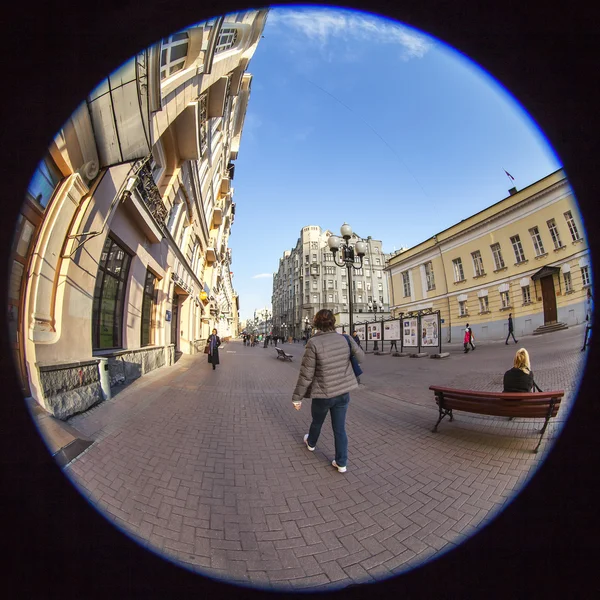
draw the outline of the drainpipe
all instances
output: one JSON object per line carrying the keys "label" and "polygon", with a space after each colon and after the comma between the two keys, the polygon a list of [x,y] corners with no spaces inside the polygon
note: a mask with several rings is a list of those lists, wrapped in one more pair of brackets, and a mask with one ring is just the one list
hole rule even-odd
{"label": "drainpipe", "polygon": [[448,308],[448,336],[447,343],[451,343],[451,310],[449,294],[449,289],[448,287],[446,273],[442,255],[441,246],[439,242],[436,233],[433,238],[438,246],[438,248],[440,255],[444,277],[445,282]]}

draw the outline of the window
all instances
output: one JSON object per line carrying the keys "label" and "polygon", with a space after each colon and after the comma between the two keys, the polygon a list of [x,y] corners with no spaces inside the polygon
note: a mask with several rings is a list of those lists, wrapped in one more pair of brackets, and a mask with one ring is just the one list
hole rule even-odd
{"label": "window", "polygon": [[584,287],[590,285],[590,281],[589,266],[582,266],[581,268],[582,284]]}
{"label": "window", "polygon": [[356,286],[357,288],[362,290],[362,281],[358,281],[357,283],[356,281]]}
{"label": "window", "polygon": [[154,304],[154,297],[156,276],[152,272],[148,270],[146,274],[146,278],[144,287],[142,309],[141,345],[142,346],[146,346],[153,343],[152,319],[152,315]]}
{"label": "window", "polygon": [[517,264],[525,261],[525,257],[519,235],[514,235],[516,236],[511,237],[510,240],[513,246],[514,253],[515,255],[515,259]]}
{"label": "window", "polygon": [[464,275],[461,257],[453,260],[454,280],[455,282],[459,282],[465,280]]}
{"label": "window", "polygon": [[379,291],[383,291],[383,284],[381,283],[378,284],[378,289]]}
{"label": "window", "polygon": [[377,271],[377,278],[381,279],[382,277],[382,271]]}
{"label": "window", "polygon": [[489,312],[489,306],[488,295],[479,297],[480,312],[483,313]]}
{"label": "window", "polygon": [[378,258],[375,259],[375,264],[378,265],[380,265],[380,259]]}
{"label": "window", "polygon": [[522,290],[523,304],[531,304],[530,286],[525,286],[521,288]]}
{"label": "window", "polygon": [[467,302],[465,301],[460,301],[458,302],[459,306],[459,316],[467,316]]}
{"label": "window", "polygon": [[314,241],[313,240],[310,244],[311,249],[316,250],[318,249],[318,242]]}
{"label": "window", "polygon": [[314,281],[313,279],[313,290],[316,290],[318,285],[316,278]]}
{"label": "window", "polygon": [[404,297],[410,297],[411,295],[410,280],[409,273],[410,272],[406,271],[402,273],[403,289],[404,293]]}
{"label": "window", "polygon": [[52,196],[57,185],[63,178],[61,173],[50,156],[49,153],[38,165],[28,186],[27,193],[27,197],[35,202],[43,208],[46,208],[49,201]]}
{"label": "window", "polygon": [[433,269],[432,262],[425,263],[425,271],[427,286],[427,290],[430,291],[435,289],[435,282]]}
{"label": "window", "polygon": [[540,256],[546,253],[545,252],[541,237],[539,232],[539,228],[537,226],[530,229],[529,228],[529,232],[532,238],[534,249],[536,256]]}
{"label": "window", "polygon": [[310,258],[308,254],[306,255],[305,256],[305,263],[307,266],[310,262]]}
{"label": "window", "polygon": [[368,278],[369,277],[371,276],[370,269],[365,269],[365,274]]}
{"label": "window", "polygon": [[499,270],[505,268],[505,266],[502,255],[500,245],[501,244],[497,243],[490,246],[493,254],[495,266],[495,270]]}
{"label": "window", "polygon": [[561,249],[562,245],[559,234],[556,224],[555,219],[551,219],[547,221],[547,225],[549,229],[554,246],[555,249]]}
{"label": "window", "polygon": [[131,257],[112,238],[107,237],[101,255],[94,292],[92,327],[92,341],[94,349],[120,348],[122,344],[122,327],[124,307],[124,291]]}
{"label": "window", "polygon": [[313,295],[313,303],[317,304],[318,302],[318,295]]}
{"label": "window", "polygon": [[342,296],[342,300],[345,304],[347,301],[347,295],[345,294],[343,295]]}
{"label": "window", "polygon": [[563,272],[565,287],[565,293],[569,293],[573,291],[572,286],[572,282],[571,273],[569,272],[565,272],[564,274]]}
{"label": "window", "polygon": [[366,289],[367,291],[371,291],[371,283],[367,282],[366,285]]}
{"label": "window", "polygon": [[330,303],[333,303],[333,294],[329,294],[328,299]]}
{"label": "window", "polygon": [[181,32],[172,35],[162,41],[161,56],[161,80],[166,79],[178,71],[184,68],[188,49],[189,38],[187,33]]}
{"label": "window", "polygon": [[507,291],[502,291],[504,292],[500,292],[501,302],[502,309],[503,308],[509,308],[510,306],[509,292]]}
{"label": "window", "polygon": [[309,271],[310,271],[308,267],[306,267],[305,270],[305,276],[309,277],[307,276],[309,276]]}
{"label": "window", "polygon": [[571,211],[566,211],[564,214],[573,241],[577,241],[581,239]]}
{"label": "window", "polygon": [[221,53],[230,49],[234,46],[237,40],[237,29],[233,28],[222,28],[220,31],[217,43],[215,49],[215,54]]}
{"label": "window", "polygon": [[364,259],[364,264],[368,265],[369,263],[369,258],[365,256]]}
{"label": "window", "polygon": [[478,250],[471,254],[473,262],[474,271],[475,277],[479,277],[485,274],[484,272],[483,263],[480,251]]}

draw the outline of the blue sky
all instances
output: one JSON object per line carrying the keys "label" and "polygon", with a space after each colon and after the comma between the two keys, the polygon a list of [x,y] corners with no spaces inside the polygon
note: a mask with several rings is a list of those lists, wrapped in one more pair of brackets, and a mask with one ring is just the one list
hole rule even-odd
{"label": "blue sky", "polygon": [[[507,196],[509,187],[523,188],[561,167],[561,163],[529,115],[501,85],[469,59],[438,40],[390,20],[360,12],[320,8],[271,8],[263,36],[247,70],[254,75],[235,176],[236,219],[230,240],[233,256],[234,286],[240,297],[240,315],[243,320],[271,303],[272,276],[284,251],[295,246],[301,227],[316,224],[336,232],[345,220],[358,235],[382,240],[385,253],[415,244]],[[514,185],[505,174],[504,168],[515,178]]]}

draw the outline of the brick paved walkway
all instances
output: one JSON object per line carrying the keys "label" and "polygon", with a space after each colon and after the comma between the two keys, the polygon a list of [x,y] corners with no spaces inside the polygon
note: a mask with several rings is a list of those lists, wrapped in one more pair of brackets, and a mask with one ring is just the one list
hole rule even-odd
{"label": "brick paved walkway", "polygon": [[[70,419],[69,424],[96,442],[64,469],[93,504],[141,543],[188,567],[216,577],[278,589],[328,589],[394,575],[460,543],[495,514],[526,482],[551,446],[565,419],[585,363],[585,354],[579,351],[584,329],[580,328],[520,340],[519,346],[496,343],[480,344],[475,352],[463,354],[461,345],[449,345],[450,357],[440,360],[367,355],[361,388],[353,393],[347,420],[349,443],[348,473],[340,475],[330,464],[335,452],[329,419],[325,424],[315,453],[308,452],[301,439],[310,424],[310,402],[297,413],[290,404],[303,347],[287,343],[284,348],[296,357],[292,363],[277,361],[274,348],[247,348],[238,342],[229,343],[221,352],[221,364],[214,373],[203,356],[184,356],[174,367],[151,373],[88,412]],[[566,389],[567,398],[538,455],[533,454],[540,421],[456,415],[454,423],[443,421],[437,434],[430,433],[438,415],[429,384],[488,390],[501,389],[501,374],[511,366],[515,349],[523,344],[531,353],[536,380],[542,389]]]}

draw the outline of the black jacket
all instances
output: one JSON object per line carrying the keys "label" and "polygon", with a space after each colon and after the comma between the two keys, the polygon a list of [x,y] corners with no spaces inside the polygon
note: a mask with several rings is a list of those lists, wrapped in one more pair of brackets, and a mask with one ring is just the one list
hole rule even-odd
{"label": "black jacket", "polygon": [[529,393],[533,391],[534,386],[539,391],[541,391],[534,381],[533,371],[528,373],[514,367],[505,373],[503,383],[504,387],[503,392],[516,392],[514,393],[522,392]]}

